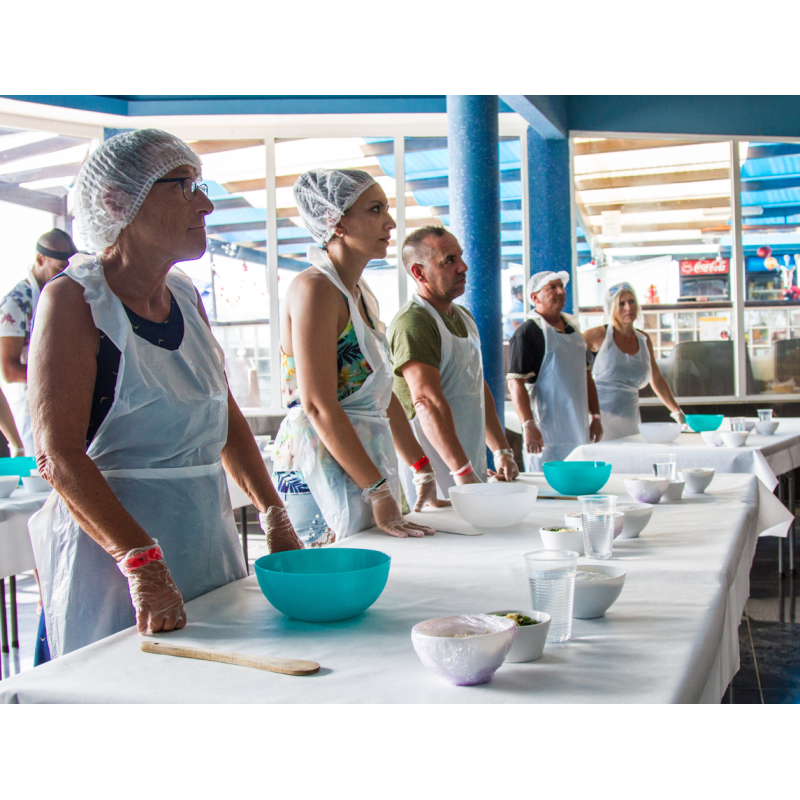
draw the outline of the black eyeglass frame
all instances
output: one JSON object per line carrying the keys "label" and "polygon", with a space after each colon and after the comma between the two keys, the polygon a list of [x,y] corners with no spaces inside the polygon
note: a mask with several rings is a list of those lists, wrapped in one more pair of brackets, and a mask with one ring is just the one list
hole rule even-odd
{"label": "black eyeglass frame", "polygon": [[[203,192],[204,195],[208,196],[208,186],[204,183],[198,183],[193,179],[189,177],[183,177],[181,178],[166,178],[158,179],[153,183],[180,183],[181,185],[183,196],[187,202],[191,202],[196,195],[198,189]],[[191,194],[187,197],[186,181],[188,181],[192,184],[194,188],[190,190]]]}

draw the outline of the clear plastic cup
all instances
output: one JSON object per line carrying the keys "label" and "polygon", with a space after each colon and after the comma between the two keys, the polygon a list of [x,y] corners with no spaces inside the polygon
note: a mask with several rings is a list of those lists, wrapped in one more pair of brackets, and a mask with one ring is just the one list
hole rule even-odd
{"label": "clear plastic cup", "polygon": [[610,559],[612,554],[616,503],[617,499],[616,495],[591,495],[579,497],[583,530],[585,557],[603,560]]}
{"label": "clear plastic cup", "polygon": [[571,638],[573,609],[578,553],[574,551],[564,550],[541,550],[525,554],[525,559],[533,609],[551,615],[551,622],[547,637],[547,642],[564,642]]}
{"label": "clear plastic cup", "polygon": [[746,432],[746,418],[742,417],[736,417],[730,419],[731,429],[732,432]]}
{"label": "clear plastic cup", "polygon": [[676,464],[677,454],[673,453],[664,453],[652,456],[651,462],[655,476],[669,479],[671,481],[676,481]]}
{"label": "clear plastic cup", "polygon": [[764,422],[768,422],[772,421],[773,415],[773,409],[760,409],[757,410],[759,421]]}

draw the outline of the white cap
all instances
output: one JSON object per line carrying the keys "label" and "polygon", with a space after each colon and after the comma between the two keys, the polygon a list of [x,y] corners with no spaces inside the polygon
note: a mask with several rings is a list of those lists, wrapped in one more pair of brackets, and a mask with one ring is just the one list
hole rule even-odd
{"label": "white cap", "polygon": [[547,284],[560,279],[565,287],[568,284],[570,277],[568,272],[564,271],[555,272],[551,271],[542,271],[532,275],[528,283],[527,289],[529,296],[538,291]]}

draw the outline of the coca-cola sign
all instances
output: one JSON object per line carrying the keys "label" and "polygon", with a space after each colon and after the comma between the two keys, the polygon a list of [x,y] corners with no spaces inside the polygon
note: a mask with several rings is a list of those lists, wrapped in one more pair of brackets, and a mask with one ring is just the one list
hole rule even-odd
{"label": "coca-cola sign", "polygon": [[680,274],[684,276],[710,275],[717,274],[727,274],[729,271],[729,259],[699,259],[697,260],[684,260],[680,261]]}

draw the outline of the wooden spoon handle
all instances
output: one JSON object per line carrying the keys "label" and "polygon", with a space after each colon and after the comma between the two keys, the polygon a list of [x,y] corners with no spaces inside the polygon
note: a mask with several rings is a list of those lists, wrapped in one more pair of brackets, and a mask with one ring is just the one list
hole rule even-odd
{"label": "wooden spoon handle", "polygon": [[248,655],[237,653],[226,653],[191,647],[170,645],[159,642],[142,641],[141,646],[142,652],[166,655],[231,664],[290,675],[310,675],[319,671],[320,665],[315,662],[303,660]]}

